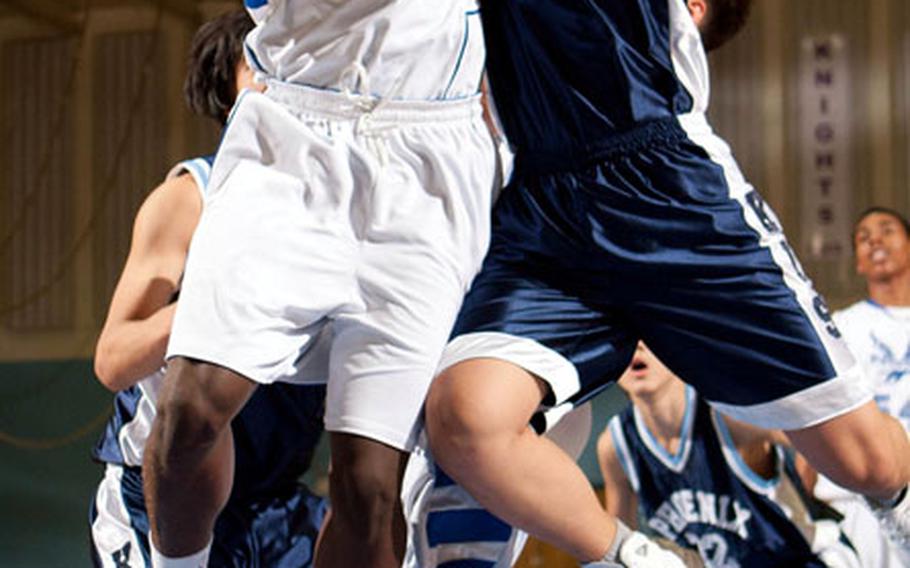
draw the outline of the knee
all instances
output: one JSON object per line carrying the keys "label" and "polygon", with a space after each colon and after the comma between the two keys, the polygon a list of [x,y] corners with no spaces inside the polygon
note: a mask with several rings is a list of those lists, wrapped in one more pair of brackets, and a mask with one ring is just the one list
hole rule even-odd
{"label": "knee", "polygon": [[329,475],[330,497],[333,517],[338,519],[346,526],[361,529],[366,533],[370,533],[372,529],[388,524],[400,507],[399,477],[395,468],[380,467],[366,459],[354,459],[339,463],[333,462]]}
{"label": "knee", "polygon": [[425,407],[425,423],[430,449],[436,461],[451,475],[458,477],[460,471],[471,471],[485,462],[485,456],[499,452],[503,445],[507,445],[511,438],[527,427],[527,419],[521,424],[511,424],[507,417],[497,411],[497,406],[501,409],[505,405],[499,397],[486,396],[482,391],[464,392],[457,380],[447,371],[438,377],[429,391]]}
{"label": "knee", "polygon": [[892,496],[907,484],[907,452],[906,433],[897,421],[879,411],[872,401],[858,409],[812,427],[788,433],[792,442],[819,471],[841,486],[868,496],[879,498]]}
{"label": "knee", "polygon": [[889,452],[883,452],[874,447],[869,447],[859,459],[854,459],[843,465],[839,472],[840,479],[834,479],[840,484],[865,495],[874,496],[887,496],[895,494],[905,486],[908,482],[899,464]]}
{"label": "knee", "polygon": [[177,366],[173,371],[169,369],[165,382],[166,386],[159,395],[152,435],[160,446],[160,452],[170,459],[177,459],[187,454],[211,447],[228,428],[233,415],[220,406],[208,395],[205,380],[200,380],[199,373],[187,367]]}

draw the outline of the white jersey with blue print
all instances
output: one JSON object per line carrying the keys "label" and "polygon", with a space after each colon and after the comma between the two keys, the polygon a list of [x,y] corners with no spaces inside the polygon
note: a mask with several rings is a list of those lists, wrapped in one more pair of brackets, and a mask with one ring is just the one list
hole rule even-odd
{"label": "white jersey with blue print", "polygon": [[608,427],[622,467],[637,497],[643,529],[685,547],[697,550],[707,566],[720,568],[797,566],[808,567],[836,566],[855,567],[859,565],[852,550],[841,541],[841,534],[833,520],[812,521],[793,484],[785,477],[783,452],[778,448],[776,473],[770,480],[757,475],[742,459],[722,418],[696,397],[693,389],[687,386],[685,414],[681,425],[679,449],[673,455],[663,447],[649,430],[640,412],[633,406],[611,420]]}
{"label": "white jersey with blue print", "polygon": [[863,374],[874,394],[874,399],[883,411],[900,420],[905,429],[910,430],[910,307],[884,306],[866,299],[832,315],[849,347],[864,370]]}
{"label": "white jersey with blue print", "polygon": [[[864,379],[873,393],[875,401],[883,411],[900,420],[905,429],[910,429],[910,307],[883,306],[870,300],[863,300],[835,313],[833,318],[862,369]],[[820,476],[815,488],[815,496],[831,503],[845,517],[841,524],[844,531],[854,543],[865,568],[894,568],[910,566],[910,553],[892,544],[862,497],[838,486],[824,476]]]}
{"label": "white jersey with blue print", "polygon": [[[514,528],[485,510],[473,497],[438,468],[428,450],[424,435],[411,456],[404,477],[402,494],[403,508],[408,525],[408,543],[403,568],[508,568],[514,565],[520,556],[528,537],[524,531]],[[544,434],[576,460],[580,456],[590,436],[592,421],[590,404],[577,407]]]}
{"label": "white jersey with blue print", "polygon": [[485,55],[477,0],[246,0],[245,4],[257,25],[246,39],[247,58],[251,67],[265,77],[295,84],[393,99],[426,100],[461,98],[478,93]]}

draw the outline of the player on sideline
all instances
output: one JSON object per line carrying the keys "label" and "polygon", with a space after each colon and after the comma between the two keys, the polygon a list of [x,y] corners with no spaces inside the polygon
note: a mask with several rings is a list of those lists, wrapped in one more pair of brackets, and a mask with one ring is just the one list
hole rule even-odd
{"label": "player on sideline", "polygon": [[612,419],[599,439],[597,452],[604,478],[606,510],[632,527],[638,526],[639,510],[649,530],[683,547],[698,549],[706,566],[726,567],[741,566],[774,568],[784,566],[856,568],[860,565],[854,549],[843,541],[837,522],[840,516],[809,496],[793,464],[779,443],[788,444],[779,431],[762,430],[719,415],[658,360],[640,341],[631,364],[617,383],[630,397],[632,404]]}
{"label": "player on sideline", "polygon": [[818,470],[877,501],[904,534],[910,531],[910,499],[905,498],[910,469],[910,445],[900,424],[877,410],[823,301],[798,265],[774,215],[740,173],[726,144],[712,133],[704,115],[708,102],[707,50],[719,46],[742,26],[749,3],[745,0],[598,0],[579,2],[505,0],[484,3],[482,14],[488,51],[487,73],[505,133],[516,150],[515,175],[495,206],[491,249],[467,296],[425,407],[431,452],[443,469],[495,515],[596,566],[672,566],[667,554],[605,513],[578,465],[544,440],[525,431],[529,420],[538,427],[594,394],[622,374],[639,338],[707,400],[728,416],[768,428],[786,430],[794,445]]}
{"label": "player on sideline", "polygon": [[[203,207],[210,168],[210,158],[200,158],[179,163],[167,178],[144,202],[135,221],[132,245],[97,346],[95,362],[98,377],[104,385],[116,392],[115,411],[92,455],[107,466],[92,503],[91,534],[93,562],[99,567],[150,566],[147,517],[142,488],[142,455],[155,413],[155,401],[164,379],[163,360],[187,249]],[[311,494],[298,480],[307,468],[320,435],[325,389],[322,385],[306,386],[280,384],[258,390],[233,422],[237,477],[231,499],[215,525],[211,565],[221,567],[278,566],[310,566],[315,541],[326,507],[324,500]],[[243,60],[243,38],[254,25],[245,11],[231,12],[204,24],[194,37],[184,91],[192,109],[223,123],[239,90],[253,86],[252,74]]]}
{"label": "player on sideline", "polygon": [[854,227],[853,240],[857,273],[866,280],[868,298],[837,312],[833,316],[852,351],[866,371],[865,376],[873,389],[876,401],[885,412],[901,421],[905,429],[910,430],[910,222],[898,212],[884,207],[871,207],[860,215]]}
{"label": "player on sideline", "polygon": [[258,385],[295,380],[298,366],[308,360],[314,336],[328,324],[332,332],[325,423],[331,437],[330,516],[318,542],[315,562],[318,567],[399,567],[403,559],[406,533],[400,498],[400,479],[416,436],[418,415],[467,287],[478,270],[488,243],[491,201],[496,181],[496,148],[483,118],[478,93],[484,61],[483,39],[476,0],[378,0],[350,2],[331,0],[246,0],[257,26],[247,38],[247,59],[266,86],[264,94],[248,93],[238,101],[213,167],[209,200],[193,239],[168,351],[168,372],[145,457],[146,493],[151,519],[154,565],[160,568],[204,565],[215,519],[231,488],[233,451],[229,423]]}
{"label": "player on sideline", "polygon": [[[883,411],[900,420],[904,428],[910,430],[910,225],[905,217],[895,210],[883,207],[871,207],[860,215],[854,227],[853,241],[857,273],[866,280],[868,297],[832,315],[855,356],[863,367],[876,401]],[[865,502],[852,493],[838,487],[825,477],[820,477],[815,489],[816,495],[831,502],[845,516],[843,527],[856,545],[865,566],[872,568],[892,568],[910,566],[910,551],[889,542],[881,532],[872,513]]]}

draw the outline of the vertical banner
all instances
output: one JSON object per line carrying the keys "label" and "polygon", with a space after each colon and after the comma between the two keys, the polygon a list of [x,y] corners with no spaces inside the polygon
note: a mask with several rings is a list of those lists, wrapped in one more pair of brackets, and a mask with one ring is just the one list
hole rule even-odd
{"label": "vertical banner", "polygon": [[852,185],[851,149],[852,131],[850,97],[851,83],[845,39],[840,34],[805,37],[801,43],[798,102],[799,116],[799,135],[802,244],[809,258],[817,260],[838,260],[850,254],[850,193]]}

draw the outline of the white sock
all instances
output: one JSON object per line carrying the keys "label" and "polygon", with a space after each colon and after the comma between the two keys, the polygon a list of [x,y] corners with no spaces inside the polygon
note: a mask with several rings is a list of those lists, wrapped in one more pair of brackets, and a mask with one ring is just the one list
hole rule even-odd
{"label": "white sock", "polygon": [[614,539],[610,547],[604,557],[600,560],[582,565],[585,568],[596,568],[602,566],[608,566],[619,565],[618,561],[619,551],[622,545],[633,532],[633,531],[620,520],[616,518],[617,530]]}
{"label": "white sock", "polygon": [[208,564],[208,560],[211,549],[212,542],[210,541],[208,545],[201,550],[188,556],[174,558],[165,556],[156,547],[151,538],[149,538],[149,542],[151,550],[152,568],[207,568]]}

